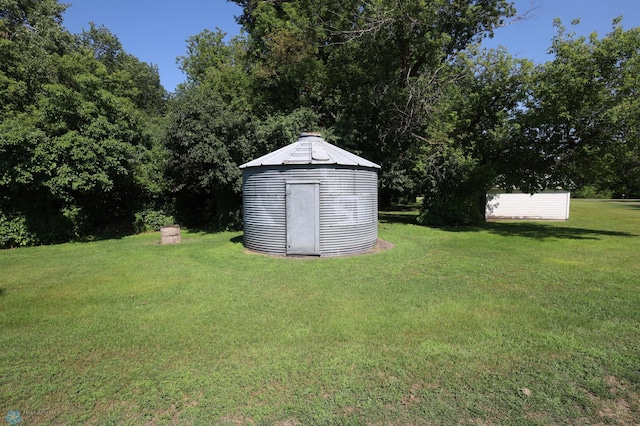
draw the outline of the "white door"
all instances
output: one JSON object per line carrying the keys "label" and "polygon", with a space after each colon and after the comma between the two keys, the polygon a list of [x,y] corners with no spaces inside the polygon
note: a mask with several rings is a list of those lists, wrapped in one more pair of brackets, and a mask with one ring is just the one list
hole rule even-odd
{"label": "white door", "polygon": [[287,254],[294,255],[320,255],[319,232],[319,183],[311,182],[286,183],[286,210],[287,232]]}

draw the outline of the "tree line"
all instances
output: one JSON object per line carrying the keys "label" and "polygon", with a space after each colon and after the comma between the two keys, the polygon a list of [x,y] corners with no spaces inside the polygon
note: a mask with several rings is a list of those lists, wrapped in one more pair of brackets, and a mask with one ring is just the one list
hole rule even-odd
{"label": "tree line", "polygon": [[170,222],[221,229],[241,226],[241,164],[295,140],[302,130],[319,130],[327,140],[382,165],[379,183],[380,206],[385,209],[401,201],[423,197],[419,222],[426,225],[470,224],[483,220],[486,190],[495,186],[532,192],[562,186],[586,195],[640,197],[640,99],[640,28],[625,30],[618,18],[607,35],[576,36],[558,21],[549,50],[554,59],[538,66],[503,49],[483,50],[479,43],[496,29],[519,17],[508,0],[295,0],[234,0],[243,10],[237,19],[243,31],[229,40],[220,30],[206,30],[187,39],[185,55],[177,60],[187,79],[170,95],[160,84],[158,69],[127,53],[114,33],[93,24],[80,34],[70,34],[63,26],[64,5],[54,0],[1,0],[0,13],[0,247],[42,244],[153,229]]}

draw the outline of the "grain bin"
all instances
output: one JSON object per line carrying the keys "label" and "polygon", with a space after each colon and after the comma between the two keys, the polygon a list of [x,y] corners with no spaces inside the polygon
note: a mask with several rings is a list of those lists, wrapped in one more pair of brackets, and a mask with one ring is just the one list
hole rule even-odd
{"label": "grain bin", "polygon": [[243,176],[243,214],[245,247],[254,251],[277,255],[338,256],[361,253],[374,249],[377,243],[378,197],[378,165],[326,142],[318,133],[303,133],[297,141],[278,150],[240,166]]}

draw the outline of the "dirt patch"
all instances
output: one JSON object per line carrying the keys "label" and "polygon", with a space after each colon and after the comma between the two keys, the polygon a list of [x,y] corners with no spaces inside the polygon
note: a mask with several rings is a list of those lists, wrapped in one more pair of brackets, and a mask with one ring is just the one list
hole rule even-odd
{"label": "dirt patch", "polygon": [[409,393],[404,395],[403,396],[400,402],[402,406],[406,407],[414,403],[420,402],[421,398],[415,394],[419,394],[423,388],[422,384],[416,382],[411,388]]}
{"label": "dirt patch", "polygon": [[352,406],[348,406],[341,409],[341,413],[343,417],[347,417],[354,414],[356,411],[356,407]]}
{"label": "dirt patch", "polygon": [[274,426],[300,426],[303,424],[296,419],[288,419],[286,420],[285,420],[277,422],[274,423]]}
{"label": "dirt patch", "polygon": [[520,392],[525,396],[528,397],[532,395],[532,391],[529,389],[525,387],[524,388],[520,388]]}
{"label": "dirt patch", "polygon": [[391,249],[395,246],[393,243],[380,239],[378,239],[378,242],[376,248],[377,251],[382,251],[386,250]]}
{"label": "dirt patch", "polygon": [[232,425],[236,426],[251,425],[255,425],[256,423],[252,418],[241,415],[227,415],[222,417],[217,424],[222,425]]}
{"label": "dirt patch", "polygon": [[608,376],[603,379],[605,384],[609,387],[609,393],[617,397],[614,399],[608,399],[600,397],[591,393],[587,394],[592,403],[599,418],[603,420],[601,424],[634,425],[640,424],[637,419],[640,418],[640,394],[628,388],[628,385],[618,379],[614,376]]}

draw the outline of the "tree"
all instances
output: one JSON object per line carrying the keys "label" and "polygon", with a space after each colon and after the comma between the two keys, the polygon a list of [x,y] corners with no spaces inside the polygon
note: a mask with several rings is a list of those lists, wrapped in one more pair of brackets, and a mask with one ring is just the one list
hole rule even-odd
{"label": "tree", "polygon": [[521,166],[529,166],[513,143],[520,131],[518,121],[522,113],[521,106],[528,98],[534,64],[527,60],[514,58],[504,49],[479,51],[472,49],[458,57],[452,71],[456,74],[455,83],[450,85],[447,95],[448,102],[439,104],[440,110],[434,116],[428,132],[430,141],[423,146],[416,169],[420,174],[421,189],[424,199],[419,222],[430,225],[468,224],[484,220],[487,190],[496,185],[511,187],[513,181],[520,185],[529,178],[529,171]]}
{"label": "tree", "polygon": [[22,1],[14,0],[1,0],[0,5],[0,81],[0,98],[2,111],[6,113],[21,111],[28,105],[33,103],[43,83],[50,82],[55,77],[52,61],[52,54],[63,54],[69,46],[71,39],[70,35],[61,29],[62,15],[67,6],[59,4],[55,0]]}
{"label": "tree", "polygon": [[600,190],[608,190],[619,196],[640,196],[640,120],[640,101],[637,96],[640,85],[640,29],[623,30],[619,17],[613,23],[613,30],[601,39],[595,32],[588,37],[579,37],[567,32],[560,22],[556,22],[557,31],[550,50],[555,56],[553,60],[541,66],[532,85],[532,93],[523,116],[523,130],[519,145],[525,147],[532,163],[542,165],[536,184],[539,188],[558,185],[581,187],[591,185]]}
{"label": "tree", "polygon": [[169,195],[168,181],[165,177],[168,153],[164,145],[165,121],[164,116],[166,112],[167,94],[161,84],[157,66],[145,63],[125,51],[118,38],[103,26],[97,27],[90,22],[90,28],[75,37],[77,48],[91,55],[105,67],[107,71],[104,81],[104,88],[117,96],[133,102],[133,116],[137,116],[140,125],[136,132],[137,140],[132,145],[132,157],[128,160],[132,167],[134,194],[127,192],[127,202],[131,209],[135,210],[136,222],[136,231],[157,230],[160,226],[173,222],[172,213],[173,207]]}
{"label": "tree", "polygon": [[[37,127],[36,103],[44,85],[55,81],[54,55],[65,54],[72,39],[60,26],[62,14],[66,7],[53,0],[31,1],[4,0],[0,4],[0,110],[2,117],[0,124],[0,225],[0,247],[33,243],[39,240],[38,235],[54,232],[57,226],[50,226],[58,221],[57,209],[50,209],[46,192],[35,183],[46,171],[44,166],[33,160],[39,148],[47,144],[47,135]],[[43,220],[33,221],[39,215]]]}
{"label": "tree", "polygon": [[90,28],[75,36],[75,43],[78,49],[90,52],[96,60],[103,64],[106,68],[110,83],[110,89],[115,90],[117,95],[131,99],[138,108],[152,115],[164,114],[165,102],[167,94],[161,84],[157,66],[142,62],[134,56],[127,53],[118,38],[104,26],[96,27],[94,23],[90,22]]}
{"label": "tree", "polygon": [[624,31],[616,19],[613,31],[601,40],[593,33],[588,39],[570,34],[557,22],[558,32],[552,43],[554,60],[535,68],[528,60],[516,60],[502,50],[475,54],[471,51],[458,57],[456,84],[447,94],[448,102],[436,115],[429,139],[431,143],[423,146],[418,169],[426,186],[421,191],[426,195],[419,221],[432,225],[471,223],[484,219],[486,190],[494,186],[533,193],[549,188],[594,186],[599,190],[627,196],[637,194],[639,178],[638,143],[638,117],[639,105],[637,98],[640,44],[638,29]]}
{"label": "tree", "polygon": [[[11,246],[61,241],[85,236],[111,224],[129,227],[133,221],[133,214],[150,195],[151,168],[140,163],[150,159],[145,153],[157,149],[159,140],[146,124],[150,118],[161,112],[164,94],[156,69],[123,52],[117,38],[104,29],[92,29],[76,39],[62,27],[61,13],[67,7],[50,0],[30,1],[4,0],[0,9],[0,27],[3,61],[0,65],[0,97],[3,101],[0,128],[0,190],[0,246]],[[102,51],[116,52],[108,55]]]}
{"label": "tree", "polygon": [[166,145],[170,153],[169,175],[174,183],[174,189],[178,202],[178,212],[182,222],[188,225],[212,224],[223,228],[237,224],[239,220],[239,206],[237,194],[241,192],[241,175],[238,167],[247,157],[249,146],[245,128],[249,122],[248,117],[228,108],[219,95],[214,90],[197,86],[192,86],[181,91],[179,96],[172,103],[166,140]]}
{"label": "tree", "polygon": [[247,111],[226,102],[213,84],[184,85],[171,104],[168,117],[168,127],[166,135],[166,146],[170,154],[168,171],[177,203],[177,214],[181,222],[193,226],[211,226],[216,229],[237,229],[241,224],[242,181],[240,165],[273,149],[291,142],[299,133],[299,128],[305,128],[317,119],[312,111],[302,108],[285,115],[271,115],[263,119],[258,119],[249,115]]}
{"label": "tree", "polygon": [[179,221],[191,225],[210,226],[218,229],[237,228],[241,223],[241,164],[295,140],[301,129],[317,127],[317,115],[309,108],[294,108],[285,112],[264,107],[256,74],[256,66],[249,57],[247,39],[241,36],[225,41],[225,34],[219,30],[213,31],[206,30],[189,38],[187,48],[188,55],[178,58],[181,69],[187,74],[187,82],[181,85],[171,101],[168,114],[168,129],[165,142],[169,153],[169,176],[173,184],[173,193],[177,201]]}
{"label": "tree", "polygon": [[382,165],[381,184],[381,206],[388,206],[393,199],[403,195],[416,195],[418,185],[412,172],[417,156],[427,137],[425,131],[437,106],[444,99],[449,80],[455,76],[447,71],[455,57],[469,45],[485,36],[516,12],[510,3],[502,0],[474,1],[415,0],[400,2],[392,0],[360,1],[279,1],[237,0],[244,9],[239,21],[249,36],[249,54],[255,64],[256,83],[265,110],[287,112],[301,106],[310,108],[320,114],[322,127],[333,129],[341,145]]}

